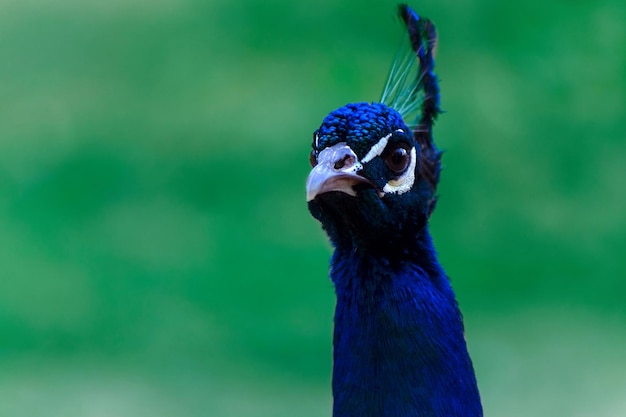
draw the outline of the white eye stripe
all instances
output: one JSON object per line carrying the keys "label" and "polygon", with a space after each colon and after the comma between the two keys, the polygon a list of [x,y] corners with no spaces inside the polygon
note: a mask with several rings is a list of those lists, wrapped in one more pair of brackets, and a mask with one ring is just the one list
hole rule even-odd
{"label": "white eye stripe", "polygon": [[398,178],[394,180],[390,180],[383,188],[383,193],[393,193],[402,194],[408,191],[412,188],[415,181],[416,155],[416,149],[413,147],[410,152],[411,159],[410,164],[406,171]]}
{"label": "white eye stripe", "polygon": [[389,140],[393,134],[397,132],[400,133],[404,133],[404,129],[398,129],[393,132],[383,137],[374,145],[372,147],[368,153],[366,154],[362,160],[362,163],[366,163],[370,161],[376,157],[382,154],[385,149],[387,145]]}
{"label": "white eye stripe", "polygon": [[367,163],[373,159],[377,156],[381,155],[387,145],[389,139],[392,135],[392,132],[382,138],[374,145],[372,147],[362,160],[362,163]]}

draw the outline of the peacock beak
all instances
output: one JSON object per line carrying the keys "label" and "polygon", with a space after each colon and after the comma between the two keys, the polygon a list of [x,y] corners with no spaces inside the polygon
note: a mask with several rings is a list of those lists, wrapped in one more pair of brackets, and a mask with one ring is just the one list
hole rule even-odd
{"label": "peacock beak", "polygon": [[323,150],[319,155],[317,159],[317,164],[312,170],[308,177],[306,186],[307,196],[307,202],[311,201],[317,196],[326,192],[335,191],[343,192],[349,195],[353,196],[357,195],[352,186],[362,183],[371,184],[370,181],[358,174],[363,168],[356,155],[349,146],[342,142]]}

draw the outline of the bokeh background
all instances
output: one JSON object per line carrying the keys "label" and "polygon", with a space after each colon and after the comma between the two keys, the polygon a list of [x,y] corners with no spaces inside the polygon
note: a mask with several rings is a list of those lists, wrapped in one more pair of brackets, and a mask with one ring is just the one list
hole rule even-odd
{"label": "bokeh background", "polygon": [[[329,416],[333,289],[327,277],[330,248],[323,233],[306,211],[304,188],[312,132],[328,112],[350,101],[377,101],[402,32],[391,1],[184,0],[0,1],[0,415],[14,417]],[[487,416],[626,416],[626,4],[623,0],[584,1],[530,0],[525,2],[429,0],[411,4],[437,23],[440,33],[438,60],[444,113],[436,127],[436,140],[445,151],[440,203],[430,225],[442,262],[452,279],[466,319],[467,335]]]}

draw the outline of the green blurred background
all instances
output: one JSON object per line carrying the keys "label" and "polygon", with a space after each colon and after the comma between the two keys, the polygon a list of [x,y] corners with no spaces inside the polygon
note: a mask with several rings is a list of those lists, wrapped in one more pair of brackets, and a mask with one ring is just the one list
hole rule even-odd
{"label": "green blurred background", "polygon": [[[333,289],[327,277],[330,246],[306,209],[304,190],[312,132],[328,112],[348,102],[377,100],[401,36],[394,2],[251,0],[240,1],[148,0],[0,1],[0,417],[150,416],[285,417],[329,416]],[[623,0],[587,1],[532,0],[523,2],[429,0],[411,4],[437,23],[440,33],[438,60],[444,113],[436,128],[436,139],[445,152],[440,202],[431,227],[443,265],[451,276],[466,319],[467,335],[488,416],[625,416],[626,410],[626,4]]]}

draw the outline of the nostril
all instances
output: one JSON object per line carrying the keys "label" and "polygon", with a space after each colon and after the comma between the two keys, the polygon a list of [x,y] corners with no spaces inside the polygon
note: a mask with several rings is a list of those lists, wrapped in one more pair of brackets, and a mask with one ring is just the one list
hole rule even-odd
{"label": "nostril", "polygon": [[347,164],[349,167],[349,165],[352,161],[353,158],[349,155],[346,155],[341,159],[334,163],[334,169],[335,169],[339,170],[344,168]]}

